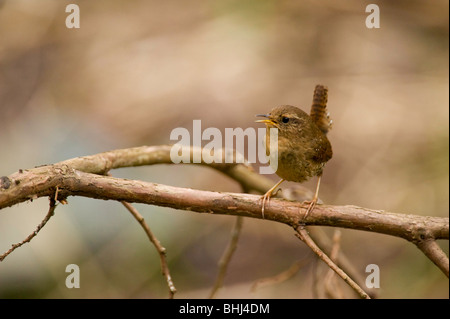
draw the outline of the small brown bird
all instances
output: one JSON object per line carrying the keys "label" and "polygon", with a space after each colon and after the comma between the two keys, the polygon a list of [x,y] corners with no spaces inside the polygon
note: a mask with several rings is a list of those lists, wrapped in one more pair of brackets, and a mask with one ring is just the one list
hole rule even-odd
{"label": "small brown bird", "polygon": [[278,165],[276,173],[282,179],[262,196],[262,215],[264,219],[265,202],[269,201],[274,191],[284,180],[298,182],[303,182],[314,176],[318,176],[316,191],[313,199],[309,202],[309,206],[304,218],[311,212],[317,202],[321,178],[324,166],[328,160],[332,158],[332,150],[331,145],[326,135],[331,127],[332,123],[326,109],[328,89],[325,86],[317,85],[314,93],[313,102],[310,115],[296,107],[287,105],[278,106],[271,110],[270,114],[260,115],[256,115],[267,119],[255,121],[265,124],[267,128],[266,137],[266,153],[269,154],[270,150],[270,128],[278,128]]}

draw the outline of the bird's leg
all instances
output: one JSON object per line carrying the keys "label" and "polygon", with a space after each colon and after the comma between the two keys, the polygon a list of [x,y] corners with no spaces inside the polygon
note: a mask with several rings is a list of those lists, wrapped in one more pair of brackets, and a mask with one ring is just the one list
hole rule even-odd
{"label": "bird's leg", "polygon": [[309,206],[303,218],[304,219],[306,219],[309,214],[314,208],[318,200],[318,196],[319,192],[321,177],[323,175],[319,175],[318,178],[316,189],[313,199],[310,201],[306,201],[302,202],[305,204],[309,204]]}
{"label": "bird's leg", "polygon": [[270,199],[274,191],[284,180],[285,179],[282,179],[278,182],[270,189],[261,197],[262,201],[262,218],[264,219],[265,202],[268,201],[270,201]]}

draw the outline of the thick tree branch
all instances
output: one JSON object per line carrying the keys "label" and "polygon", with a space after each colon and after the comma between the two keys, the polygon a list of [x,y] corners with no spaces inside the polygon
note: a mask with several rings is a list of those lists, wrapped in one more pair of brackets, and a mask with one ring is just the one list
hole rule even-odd
{"label": "thick tree branch", "polygon": [[[92,198],[142,203],[198,212],[261,218],[261,205],[260,196],[247,194],[224,193],[203,191],[176,187],[165,185],[98,175],[103,174],[114,168],[162,163],[170,163],[170,146],[156,146],[119,150],[68,160],[52,165],[43,166],[17,172],[0,178],[0,209],[34,198],[54,195],[57,188],[59,189],[58,200],[63,201],[68,196],[83,196]],[[265,211],[265,218],[295,227],[299,224],[329,226],[376,232],[403,238],[416,244],[424,243],[438,239],[449,239],[449,218],[401,214],[352,206],[317,205],[312,214],[303,220],[306,209],[301,203],[272,198]],[[266,178],[254,172],[245,165],[227,164],[211,164],[210,166],[226,174],[241,183],[245,188],[264,192],[272,185]],[[429,244],[421,248],[448,276],[448,257],[435,249],[429,249]]]}
{"label": "thick tree branch", "polygon": [[[66,166],[61,167],[55,164],[22,172],[19,185],[10,186],[19,189],[3,190],[0,194],[0,209],[30,199],[54,194],[56,187],[59,187],[59,198],[64,198],[68,196],[81,196],[99,199],[142,203],[193,211],[258,218],[262,218],[260,196],[248,194],[204,191],[133,180],[124,179],[81,172]],[[439,239],[449,239],[449,218],[401,214],[375,210],[354,206],[317,205],[313,213],[304,220],[301,219],[308,208],[300,203],[277,199],[271,199],[267,209],[266,219],[277,221],[291,226],[295,226],[302,222],[309,225],[331,226],[376,232],[401,237],[414,242],[428,238]],[[10,193],[16,194],[15,199]]]}
{"label": "thick tree branch", "polygon": [[[0,178],[0,209],[6,207],[31,199],[36,195],[30,187],[35,184],[46,183],[53,177],[47,175],[47,173],[55,174],[59,171],[62,175],[69,168],[83,172],[103,175],[113,169],[159,164],[173,164],[170,155],[172,145],[162,145],[158,146],[145,146],[126,149],[115,150],[88,156],[79,157],[67,160],[51,165],[45,165],[30,169],[21,169],[17,172],[9,176],[4,176]],[[220,163],[208,163],[202,162],[197,165],[203,165],[215,169],[225,174],[239,183],[246,190],[253,190],[260,193],[264,193],[273,186],[273,181],[253,171],[252,167],[247,164],[228,164],[223,161]],[[297,200],[301,201],[312,198],[313,192],[300,185],[296,190]],[[191,159],[195,157],[200,157],[202,149],[193,147],[187,150],[191,155]],[[27,182],[26,185],[18,185],[23,181]],[[42,181],[47,176],[48,180]]]}

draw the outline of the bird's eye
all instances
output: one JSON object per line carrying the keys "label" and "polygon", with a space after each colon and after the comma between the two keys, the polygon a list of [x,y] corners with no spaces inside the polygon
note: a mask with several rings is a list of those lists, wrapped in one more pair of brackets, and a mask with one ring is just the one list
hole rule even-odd
{"label": "bird's eye", "polygon": [[287,117],[282,117],[282,122],[284,123],[288,123],[289,122],[289,118]]}

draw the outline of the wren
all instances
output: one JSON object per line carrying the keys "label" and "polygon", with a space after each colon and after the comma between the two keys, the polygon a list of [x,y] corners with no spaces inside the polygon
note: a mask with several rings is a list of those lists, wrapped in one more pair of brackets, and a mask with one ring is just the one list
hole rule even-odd
{"label": "wren", "polygon": [[332,147],[326,135],[331,128],[332,122],[326,109],[328,89],[322,85],[317,85],[314,92],[312,107],[309,115],[302,110],[296,107],[288,105],[284,105],[273,108],[268,114],[256,115],[259,117],[265,117],[265,119],[256,121],[265,124],[267,128],[265,145],[267,155],[270,151],[270,128],[278,128],[278,160],[276,174],[282,179],[277,183],[262,196],[262,216],[264,219],[264,210],[266,201],[269,201],[275,190],[283,181],[303,182],[315,176],[318,177],[316,189],[314,196],[310,202],[303,202],[309,204],[307,211],[302,219],[305,219],[315,206],[317,202],[321,178],[325,164],[332,158]]}

